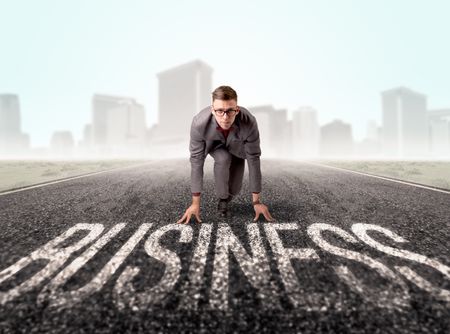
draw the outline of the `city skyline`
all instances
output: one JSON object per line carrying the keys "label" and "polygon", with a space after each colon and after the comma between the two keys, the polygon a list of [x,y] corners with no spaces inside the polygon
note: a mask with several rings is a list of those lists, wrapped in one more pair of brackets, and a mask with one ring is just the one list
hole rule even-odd
{"label": "city skyline", "polygon": [[[41,145],[34,145],[32,136],[29,132],[23,131],[28,136],[27,140],[32,148],[45,148],[51,146],[52,136],[54,132],[68,131],[72,133],[75,143],[80,143],[84,140],[83,133],[80,129],[83,129],[83,124],[80,124],[80,127],[75,130],[64,128],[53,129],[48,135],[48,143],[41,143]],[[379,107],[380,115],[366,120],[363,128],[356,131],[362,133],[359,137],[355,135],[354,142],[363,141],[368,138],[367,129],[367,125],[374,122],[379,126],[381,126],[383,119],[382,113],[383,113],[381,102]],[[277,109],[284,109],[287,111],[286,116],[288,120],[293,120],[295,111],[301,109],[312,109],[317,110],[315,106],[299,104],[296,108],[291,109],[283,108],[274,108]],[[90,101],[93,97],[97,95],[122,97],[125,99],[130,99],[139,102],[135,97],[118,95],[105,92],[106,93],[98,93],[94,92],[89,100]],[[323,123],[319,122],[319,126],[324,126],[337,120],[346,122],[352,126],[352,130],[355,131],[356,129],[352,122],[338,117],[335,117]],[[157,114],[157,119],[152,124],[147,123],[148,128],[161,124],[158,122],[160,115],[160,111],[159,109],[154,113]],[[0,95],[6,95],[19,97],[19,95],[11,92],[0,92]],[[441,111],[450,109],[450,103],[449,106],[444,106],[441,108],[431,108],[434,110]],[[391,89],[400,89],[404,88],[407,90],[414,91],[407,87],[403,86],[399,86]],[[24,113],[22,109],[21,114],[21,119],[26,122],[27,121],[23,116]],[[248,107],[256,106],[258,108],[263,104],[256,104]],[[171,71],[174,68],[171,68],[161,72]],[[74,136],[77,133],[82,133],[79,137]],[[266,104],[274,107],[273,103]],[[202,61],[198,59],[190,62]],[[173,67],[176,68],[184,65],[184,64]],[[89,113],[91,113],[90,103],[89,105]],[[21,122],[21,128],[23,128],[23,122]],[[147,111],[144,116],[148,117]],[[237,104],[242,105],[239,100]],[[91,121],[91,118],[87,120],[87,122]],[[209,104],[205,104],[203,107],[207,106]],[[320,116],[320,112],[316,113]],[[143,105],[143,106],[145,110],[145,105]],[[157,102],[159,105],[159,100]],[[197,110],[200,111],[201,108]]]}
{"label": "city skyline", "polygon": [[[144,144],[144,128],[149,131],[156,128],[152,136],[162,143],[166,140],[173,141],[173,136],[164,134],[171,131],[182,134],[179,138],[184,139],[188,138],[189,127],[182,124],[190,124],[192,116],[210,103],[214,68],[199,59],[176,65],[161,71],[157,74],[159,82],[158,95],[158,122],[151,124],[146,124],[146,108],[133,97],[94,93],[92,97],[91,116],[91,122],[85,123],[82,137],[77,139],[69,129],[54,129],[51,133],[49,143],[44,146],[36,147],[30,142],[28,133],[22,134],[27,137],[23,140],[32,148],[43,149],[53,146],[54,137],[55,133],[70,132],[74,146],[86,146],[87,142],[95,142],[86,138],[86,127],[92,126],[99,112],[95,109],[94,105],[99,98],[103,100],[102,104],[106,109],[102,113],[107,112],[108,107],[117,113],[117,109],[123,109],[124,106],[113,106],[116,102],[120,105],[138,105],[142,114],[137,124],[144,127],[139,133],[140,142]],[[407,95],[419,97],[419,116],[424,118],[416,123],[423,128],[428,113],[427,98],[425,94],[416,92],[406,87],[402,86],[382,91],[381,96],[380,112],[382,121],[378,124],[374,119],[366,119],[366,130],[362,139],[358,140],[354,135],[355,129],[351,123],[336,117],[321,125],[317,120],[320,114],[314,106],[300,106],[293,110],[275,108],[273,104],[245,106],[262,117],[260,111],[276,112],[277,117],[269,116],[271,123],[278,126],[275,130],[284,126],[283,120],[290,122],[289,127],[306,130],[305,125],[298,122],[309,122],[308,117],[302,117],[300,113],[313,113],[314,121],[317,126],[317,132],[322,128],[334,123],[344,122],[350,126],[352,141],[355,145],[360,144],[367,140],[374,140],[374,131],[384,126],[390,132],[389,123],[386,123],[386,117],[397,113],[395,105],[391,111],[385,109],[386,96],[397,91]],[[430,127],[435,126],[438,121],[440,134],[433,140],[441,143],[435,145],[441,145],[438,151],[445,156],[450,144],[442,144],[448,134],[447,123],[440,122],[449,120],[449,108],[442,108],[430,111]],[[22,126],[19,108],[19,97],[14,94],[0,94],[7,101],[12,98],[17,106],[17,111],[15,112],[13,126],[18,128],[18,135]],[[412,129],[411,135],[416,136],[420,133],[423,138],[416,143],[412,143],[411,147],[417,147],[417,143],[428,141],[428,130],[422,134],[417,127]],[[284,142],[272,134],[271,129],[267,128],[261,136],[280,143]],[[311,144],[310,138],[304,138],[298,133],[290,133],[298,141],[302,139]],[[306,153],[305,149],[311,153],[318,150],[303,147],[299,150]],[[387,156],[402,156],[392,152],[384,151]],[[186,90],[187,87],[202,87],[198,92],[194,89]],[[408,107],[404,119],[410,116]],[[293,155],[298,157],[300,153],[292,151]],[[177,111],[182,109],[189,112],[177,113]],[[427,148],[423,147],[420,152],[425,153]],[[191,70],[198,69],[198,75]],[[320,146],[319,143],[312,143],[313,146]],[[114,116],[118,119],[126,116]],[[376,139],[381,142],[383,137]],[[415,108],[414,101],[411,105]],[[117,133],[111,135],[117,137]],[[278,117],[281,113],[283,117]],[[113,130],[108,130],[113,134]],[[400,145],[404,141],[400,140]]]}
{"label": "city skyline", "polygon": [[[431,157],[450,158],[450,109],[437,109],[429,110],[426,95],[403,86],[380,91],[382,120],[380,127],[375,120],[366,120],[366,135],[362,141],[355,140],[353,125],[337,118],[323,125],[318,124],[319,111],[310,106],[303,106],[292,111],[292,119],[288,119],[288,109],[275,108],[272,104],[246,106],[257,119],[260,131],[261,147],[265,157],[299,159],[325,157],[339,157],[418,158]],[[54,130],[48,148],[28,151],[32,155],[37,153],[55,157],[77,158],[108,157],[173,157],[186,155],[189,139],[189,127],[184,125],[191,123],[191,118],[210,103],[214,68],[201,60],[197,59],[177,65],[158,73],[158,118],[160,122],[147,127],[145,107],[132,97],[97,94],[92,95],[91,112],[91,122],[84,125],[82,140],[75,141],[71,130]],[[9,94],[0,94],[0,151],[11,156],[25,154],[30,147],[28,134],[21,132],[21,116],[19,96]]]}
{"label": "city skyline", "polygon": [[[447,108],[450,104],[447,88],[450,84],[449,65],[450,47],[444,43],[449,24],[445,17],[450,5],[442,0],[429,3],[399,1],[393,2],[345,1],[334,2],[328,1],[287,1],[276,5],[270,2],[229,2],[230,16],[225,13],[218,2],[198,1],[190,4],[175,1],[158,4],[138,0],[131,5],[124,1],[73,1],[57,2],[44,0],[37,3],[19,1],[3,3],[0,24],[3,51],[0,66],[0,93],[11,93],[20,95],[24,132],[29,134],[33,146],[49,146],[52,131],[70,130],[77,142],[82,138],[83,127],[78,125],[90,122],[90,99],[95,94],[107,94],[133,97],[145,106],[149,126],[156,123],[158,110],[157,73],[162,69],[197,58],[214,65],[214,86],[228,84],[239,92],[240,104],[248,106],[272,104],[275,108],[288,110],[288,115],[301,106],[311,106],[319,111],[319,124],[326,124],[337,118],[352,124],[356,141],[365,137],[366,122],[371,119],[381,124],[379,92],[387,88],[405,86],[429,95],[428,108],[433,109]],[[220,41],[221,35],[228,39],[228,53]],[[217,24],[217,19],[226,16],[229,24]]]}

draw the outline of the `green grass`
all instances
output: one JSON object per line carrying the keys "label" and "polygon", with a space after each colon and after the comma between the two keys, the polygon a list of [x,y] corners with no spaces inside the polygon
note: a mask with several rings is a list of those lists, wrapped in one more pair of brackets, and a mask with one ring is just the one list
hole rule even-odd
{"label": "green grass", "polygon": [[107,160],[59,161],[31,160],[18,161],[20,160],[0,160],[0,192],[3,191],[24,187],[40,183],[95,172],[142,163],[142,160]]}
{"label": "green grass", "polygon": [[446,189],[450,189],[450,162],[446,161],[366,161],[322,160],[321,163],[332,166],[383,176],[422,184]]}

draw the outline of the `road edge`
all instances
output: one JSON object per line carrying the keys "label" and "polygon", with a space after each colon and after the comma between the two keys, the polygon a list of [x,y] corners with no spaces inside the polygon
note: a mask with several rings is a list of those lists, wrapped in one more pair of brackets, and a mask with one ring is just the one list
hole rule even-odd
{"label": "road edge", "polygon": [[371,177],[385,180],[398,183],[403,184],[434,191],[443,193],[450,194],[450,190],[445,189],[408,181],[406,181],[389,177],[373,174],[361,172],[353,170],[340,167],[333,166],[309,161],[302,161],[308,164],[324,167],[342,171]]}
{"label": "road edge", "polygon": [[152,160],[150,161],[146,161],[145,163],[141,163],[127,166],[116,167],[108,169],[95,172],[91,172],[73,176],[57,179],[50,181],[43,182],[30,185],[22,187],[16,188],[0,191],[0,196],[15,193],[45,186],[64,182],[72,180],[91,176],[109,172],[124,169],[137,167],[153,163],[157,160]]}

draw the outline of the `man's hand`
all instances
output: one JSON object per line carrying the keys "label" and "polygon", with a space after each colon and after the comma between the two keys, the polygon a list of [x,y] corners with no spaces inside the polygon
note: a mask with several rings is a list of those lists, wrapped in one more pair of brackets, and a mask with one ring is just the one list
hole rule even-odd
{"label": "man's hand", "polygon": [[198,223],[201,223],[202,221],[200,218],[200,205],[195,203],[193,203],[186,211],[180,220],[177,221],[177,223],[181,223],[186,224],[190,222],[192,215],[194,215]]}
{"label": "man's hand", "polygon": [[267,221],[271,222],[274,221],[274,220],[269,211],[267,206],[263,204],[259,203],[261,204],[255,204],[254,207],[255,213],[255,217],[253,221],[256,222],[261,214],[265,217]]}

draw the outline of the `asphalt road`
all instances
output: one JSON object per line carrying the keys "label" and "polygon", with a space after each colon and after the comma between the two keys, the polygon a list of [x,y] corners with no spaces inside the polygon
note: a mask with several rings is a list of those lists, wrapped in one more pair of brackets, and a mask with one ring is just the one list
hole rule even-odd
{"label": "asphalt road", "polygon": [[87,332],[270,332],[435,333],[448,333],[450,327],[450,194],[430,190],[304,163],[262,160],[263,186],[262,201],[267,204],[276,222],[268,223],[261,217],[257,223],[252,222],[254,216],[246,172],[242,193],[230,203],[230,217],[222,218],[217,214],[211,160],[207,159],[202,200],[202,224],[175,224],[190,203],[190,167],[187,160],[154,162],[138,167],[122,169],[0,196],[0,332]]}

